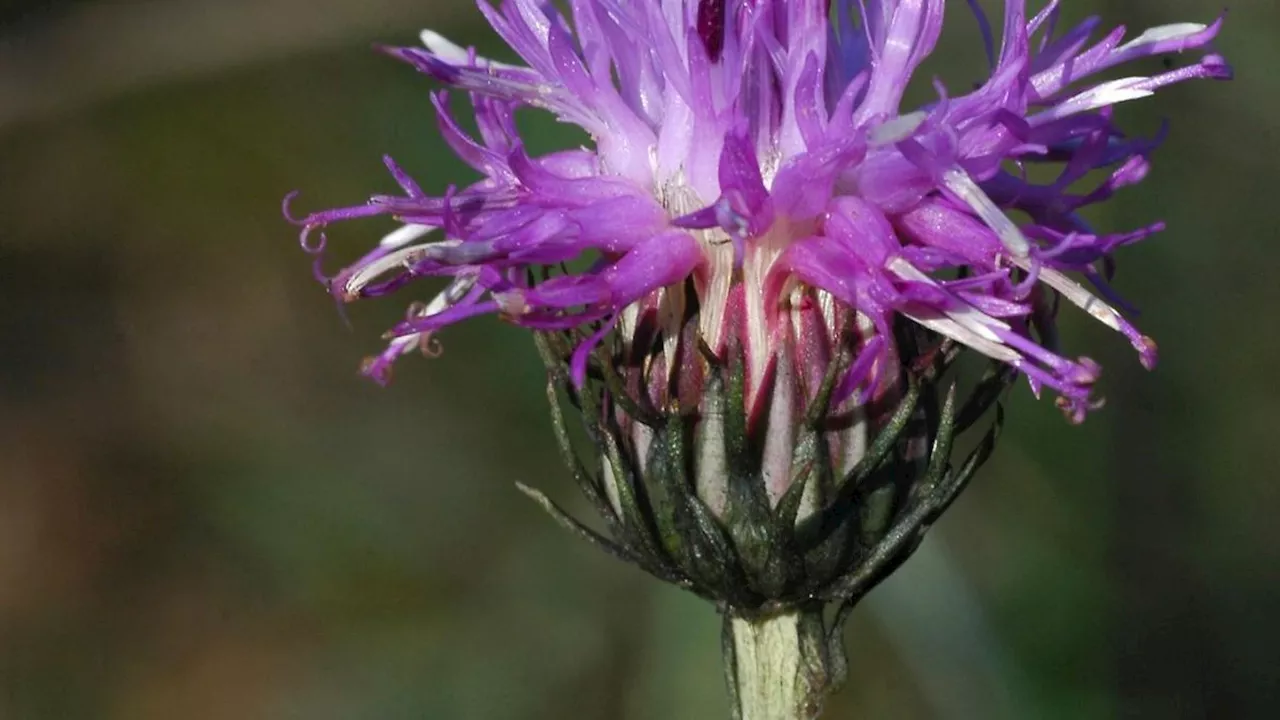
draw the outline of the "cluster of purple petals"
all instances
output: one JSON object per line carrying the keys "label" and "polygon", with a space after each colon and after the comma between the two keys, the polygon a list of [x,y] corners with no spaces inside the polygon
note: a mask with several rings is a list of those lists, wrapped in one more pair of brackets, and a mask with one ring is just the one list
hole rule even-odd
{"label": "cluster of purple petals", "polygon": [[[1153,75],[1117,76],[1107,71],[1137,59],[1207,48],[1222,22],[1155,27],[1126,41],[1123,27],[1098,36],[1098,18],[1061,30],[1057,0],[1030,16],[1022,0],[1005,0],[1003,26],[996,30],[974,0],[968,3],[984,32],[990,77],[965,94],[951,95],[936,82],[937,100],[911,112],[900,107],[904,90],[942,32],[945,0],[796,0],[569,0],[567,18],[539,0],[504,0],[495,8],[481,0],[479,9],[523,64],[497,63],[425,31],[423,47],[392,47],[386,51],[470,98],[477,131],[466,133],[454,118],[445,90],[434,94],[441,133],[455,153],[482,176],[478,183],[430,196],[388,158],[386,162],[402,193],[300,218],[304,248],[324,251],[323,227],[337,221],[388,214],[403,225],[362,258],[325,282],[343,300],[384,295],[421,277],[446,276],[447,287],[390,331],[388,349],[365,363],[366,373],[385,382],[395,358],[429,344],[438,329],[477,314],[496,313],[533,330],[609,326],[626,310],[662,289],[694,280],[710,346],[721,347],[725,330],[717,326],[732,285],[748,287],[744,335],[758,375],[785,333],[787,297],[804,285],[858,312],[881,337],[861,385],[879,386],[897,359],[890,325],[901,315],[1018,368],[1037,391],[1049,386],[1075,421],[1093,406],[1097,364],[1059,353],[1052,326],[1060,301],[1077,306],[1126,337],[1150,367],[1157,350],[1122,314],[1108,282],[1112,252],[1162,229],[1160,224],[1117,232],[1093,230],[1077,213],[1143,178],[1158,138],[1129,138],[1113,121],[1113,106],[1187,79],[1230,77],[1230,67],[1213,51]],[[528,106],[546,111],[589,132],[595,147],[532,157],[515,127],[514,112]],[[544,271],[586,257],[592,264],[580,273],[555,274]],[[1033,164],[1054,168],[1052,181],[1042,172],[1027,172]]]}

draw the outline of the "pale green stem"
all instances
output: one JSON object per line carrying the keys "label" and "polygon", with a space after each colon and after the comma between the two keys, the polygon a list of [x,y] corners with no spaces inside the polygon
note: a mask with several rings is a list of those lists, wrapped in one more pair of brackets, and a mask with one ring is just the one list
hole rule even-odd
{"label": "pale green stem", "polygon": [[740,720],[813,720],[819,716],[825,696],[831,684],[831,676],[820,616],[796,610],[749,617],[731,617],[726,620],[731,638],[727,638],[726,661],[731,663],[730,687],[736,697],[736,717]]}

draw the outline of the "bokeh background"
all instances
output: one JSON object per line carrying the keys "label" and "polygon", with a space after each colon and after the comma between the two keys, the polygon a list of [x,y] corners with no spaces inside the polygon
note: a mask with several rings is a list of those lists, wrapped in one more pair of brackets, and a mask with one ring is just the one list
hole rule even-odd
{"label": "bokeh background", "polygon": [[[512,487],[516,480],[538,485],[573,508],[580,505],[552,450],[536,356],[522,333],[484,319],[447,332],[442,358],[404,361],[388,391],[356,377],[356,364],[403,309],[402,298],[352,308],[349,328],[320,289],[279,210],[283,194],[300,188],[302,209],[357,203],[370,193],[394,189],[378,158],[388,151],[434,191],[468,176],[436,140],[425,78],[371,50],[373,41],[411,43],[424,25],[501,54],[467,0],[6,0],[0,4],[0,719],[727,718],[714,610],[572,541]],[[1125,342],[1067,312],[1067,341],[1103,361],[1108,408],[1076,428],[1020,385],[1009,400],[1011,422],[998,456],[906,567],[858,609],[848,631],[853,676],[829,718],[1270,718],[1280,702],[1280,406],[1275,172],[1280,158],[1280,9],[1267,0],[1237,0],[1218,46],[1238,69],[1234,84],[1185,84],[1119,110],[1129,127],[1151,134],[1167,116],[1174,129],[1148,180],[1093,216],[1103,226],[1132,227],[1163,217],[1171,230],[1121,255],[1120,290],[1147,310],[1141,324],[1163,347],[1159,372],[1142,372]],[[1211,21],[1222,0],[1067,1],[1072,20],[1095,11],[1136,28],[1182,20]],[[963,88],[983,67],[974,22],[955,6],[943,49],[926,69]],[[333,230],[334,261],[353,257],[389,227],[373,221]],[[550,121],[529,120],[535,149],[578,140]]]}

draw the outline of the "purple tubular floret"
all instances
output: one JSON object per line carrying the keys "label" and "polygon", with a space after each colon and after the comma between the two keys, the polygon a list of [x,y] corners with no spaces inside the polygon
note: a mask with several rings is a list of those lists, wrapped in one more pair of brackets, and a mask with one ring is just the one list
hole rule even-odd
{"label": "purple tubular floret", "polygon": [[[1185,80],[1230,78],[1232,68],[1209,47],[1225,22],[1169,24],[1132,35],[1121,27],[1098,37],[1098,18],[1059,30],[1057,1],[1028,19],[1025,1],[1007,0],[998,27],[973,2],[991,71],[971,92],[954,95],[937,84],[938,100],[918,109],[900,107],[905,90],[943,32],[945,0],[834,0],[780,0],[571,0],[567,17],[539,0],[504,0],[479,7],[493,29],[521,59],[519,66],[489,60],[425,31],[422,46],[383,49],[451,90],[432,94],[441,138],[481,179],[438,196],[427,193],[389,157],[384,162],[401,193],[296,219],[304,249],[324,252],[323,229],[331,223],[386,215],[405,226],[326,283],[344,301],[406,290],[419,278],[452,277],[452,285],[393,329],[389,350],[367,362],[366,373],[385,382],[395,358],[433,342],[433,333],[471,316],[490,313],[531,329],[583,328],[587,343],[573,358],[573,375],[584,373],[585,354],[609,332],[622,332],[621,315],[665,288],[695,286],[704,317],[700,331],[718,352],[730,323],[743,323],[748,362],[760,378],[778,343],[796,342],[784,326],[794,288],[807,287],[854,311],[872,333],[842,392],[875,391],[897,353],[891,329],[894,317],[905,317],[1017,368],[1036,389],[1051,388],[1073,421],[1100,405],[1092,393],[1101,369],[1088,358],[1070,359],[1057,349],[1053,294],[1128,338],[1146,367],[1155,364],[1156,348],[1114,305],[1129,311],[1110,286],[1114,252],[1164,229],[1161,223],[1116,231],[1089,227],[1080,212],[1143,180],[1151,170],[1150,155],[1165,137],[1131,138],[1117,124],[1115,107]],[[536,156],[526,151],[513,116],[525,107],[545,111],[588,132],[594,147]],[[1098,76],[1137,59],[1201,54],[1155,75]],[[463,130],[449,101],[469,97],[477,132]],[[1056,178],[1025,171],[1031,164],[1057,166]]]}

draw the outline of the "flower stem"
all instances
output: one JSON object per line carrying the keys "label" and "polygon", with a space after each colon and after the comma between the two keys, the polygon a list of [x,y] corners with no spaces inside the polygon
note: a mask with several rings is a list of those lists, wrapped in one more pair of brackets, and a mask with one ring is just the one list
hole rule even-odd
{"label": "flower stem", "polygon": [[725,615],[725,651],[726,674],[735,708],[735,720],[813,720],[819,716],[824,698],[832,686],[832,665],[827,648],[820,609],[807,610],[789,610],[763,615],[745,616]]}

